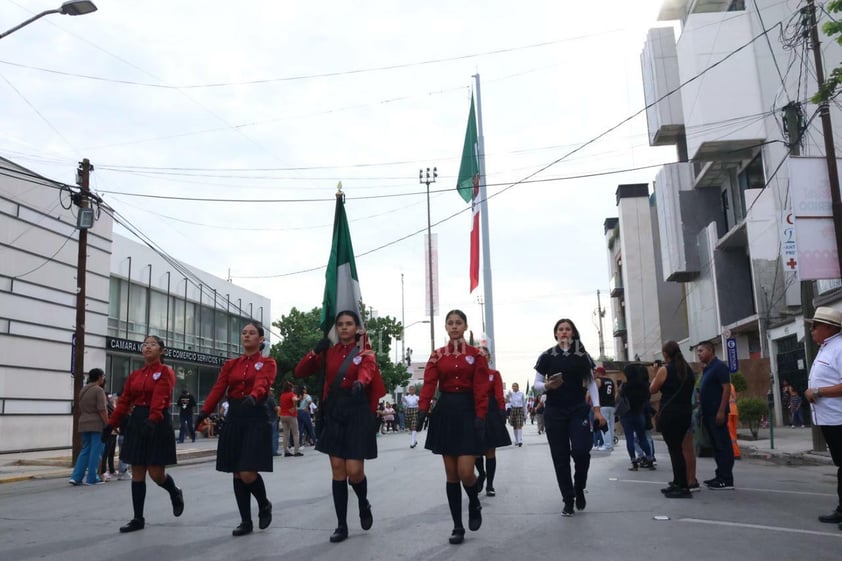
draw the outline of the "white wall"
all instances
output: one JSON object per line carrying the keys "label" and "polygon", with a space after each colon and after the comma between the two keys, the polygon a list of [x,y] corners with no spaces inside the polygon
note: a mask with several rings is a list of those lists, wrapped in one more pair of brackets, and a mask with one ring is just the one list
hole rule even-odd
{"label": "white wall", "polygon": [[660,324],[652,225],[648,197],[624,197],[619,199],[618,210],[621,235],[620,240],[623,262],[623,279],[625,298],[625,315],[628,334],[628,358],[633,359],[636,355],[642,360],[652,360],[660,350],[662,345]]}

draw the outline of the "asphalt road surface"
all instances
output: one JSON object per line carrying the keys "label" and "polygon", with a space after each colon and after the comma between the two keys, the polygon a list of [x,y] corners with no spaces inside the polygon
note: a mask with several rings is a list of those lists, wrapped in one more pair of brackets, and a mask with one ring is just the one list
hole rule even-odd
{"label": "asphalt road surface", "polygon": [[[468,532],[464,543],[455,547],[447,542],[452,527],[445,496],[444,472],[441,459],[423,449],[423,432],[420,446],[410,450],[406,433],[379,437],[379,458],[366,464],[375,522],[370,532],[360,530],[355,494],[349,489],[349,539],[337,545],[327,541],[336,524],[331,497],[330,471],[326,456],[306,447],[301,458],[276,458],[274,473],[264,474],[275,517],[269,529],[234,539],[230,532],[239,522],[229,474],[215,472],[213,461],[176,466],[169,471],[183,490],[187,507],[181,518],[173,518],[167,493],[150,482],[148,486],[145,530],[121,535],[117,529],[131,518],[130,482],[121,480],[90,487],[71,487],[65,479],[34,480],[0,485],[0,561],[57,560],[65,561],[260,560],[318,561],[339,559],[404,561],[459,560],[495,561],[552,559],[581,561],[734,560],[839,560],[842,556],[842,532],[834,525],[820,524],[815,517],[836,507],[835,466],[786,467],[754,460],[739,461],[735,469],[736,491],[703,490],[690,499],[664,499],[658,491],[672,477],[664,444],[658,443],[659,470],[630,472],[624,448],[592,455],[586,510],[566,519],[559,516],[562,505],[545,439],[527,425],[524,447],[498,449],[497,497],[482,498],[484,523],[478,532]],[[713,477],[713,460],[699,459],[699,480]],[[465,523],[467,527],[467,501],[464,497]]]}

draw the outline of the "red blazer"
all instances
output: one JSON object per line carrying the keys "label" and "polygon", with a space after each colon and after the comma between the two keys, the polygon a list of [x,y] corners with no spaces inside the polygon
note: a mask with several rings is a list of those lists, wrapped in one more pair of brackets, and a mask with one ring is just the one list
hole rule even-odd
{"label": "red blazer", "polygon": [[127,379],[117,404],[109,419],[109,426],[118,427],[134,406],[145,406],[150,408],[149,419],[155,422],[161,422],[165,414],[169,414],[175,380],[175,376],[172,369],[158,361],[132,372]]}
{"label": "red blazer", "polygon": [[420,411],[429,411],[430,403],[437,386],[443,392],[468,392],[473,393],[476,416],[485,419],[488,407],[488,399],[490,388],[489,378],[490,374],[487,361],[480,353],[478,349],[461,342],[457,342],[436,350],[431,356],[426,365],[424,375],[424,382],[420,394],[419,407]]}
{"label": "red blazer", "polygon": [[[378,400],[386,394],[386,390],[374,354],[371,350],[366,349],[353,358],[339,387],[350,390],[354,381],[360,381],[364,386],[371,410],[376,413]],[[327,359],[324,386],[322,390],[322,400],[325,400],[342,364],[356,343],[348,345],[338,343],[327,350]],[[302,358],[296,367],[294,372],[295,378],[302,378],[315,374],[322,366],[322,355],[311,351]]]}
{"label": "red blazer", "polygon": [[505,411],[505,400],[503,392],[503,384],[501,375],[499,371],[489,368],[489,396],[494,396],[501,411]]}
{"label": "red blazer", "polygon": [[234,399],[241,399],[251,395],[258,403],[265,399],[269,393],[270,387],[276,378],[277,366],[274,359],[263,356],[258,352],[250,355],[243,355],[225,362],[202,408],[202,412],[209,415],[214,412],[219,402],[225,394]]}

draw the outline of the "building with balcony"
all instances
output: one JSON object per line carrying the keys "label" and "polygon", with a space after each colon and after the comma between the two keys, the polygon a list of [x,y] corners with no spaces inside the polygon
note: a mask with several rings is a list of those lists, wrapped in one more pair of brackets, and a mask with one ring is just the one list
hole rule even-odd
{"label": "building with balcony", "polygon": [[[769,358],[773,375],[793,382],[798,389],[805,378],[804,361],[790,360],[805,339],[801,306],[801,285],[795,262],[785,258],[781,248],[786,217],[793,210],[789,164],[796,157],[824,157],[823,138],[815,106],[806,101],[816,89],[815,72],[805,36],[808,22],[791,3],[768,0],[664,0],[659,18],[670,25],[649,30],[641,58],[650,145],[675,145],[678,162],[660,169],[654,187],[658,217],[656,237],[660,239],[662,275],[666,282],[684,287],[690,344],[712,340],[722,353],[724,337],[736,338],[739,359]],[[828,279],[814,283],[816,296],[812,304],[842,306],[838,280]],[[823,58],[829,65],[842,59],[842,47],[822,35]],[[837,104],[831,106],[836,146],[842,145],[842,115]],[[792,364],[802,364],[801,373],[791,369]],[[779,371],[777,364],[786,364],[787,371]]]}
{"label": "building with balcony", "polygon": [[[0,361],[0,452],[70,447],[72,440],[74,389],[73,366],[73,338],[76,328],[78,231],[68,189],[61,184],[38,175],[6,159],[0,158]],[[151,249],[113,233],[111,216],[104,209],[88,232],[84,366],[86,371],[98,366],[106,371],[108,392],[120,392],[128,373],[142,365],[140,346],[147,333],[161,336],[168,345],[167,363],[174,368],[177,378],[175,393],[187,386],[199,399],[205,397],[224,359],[239,354],[239,335],[242,324],[251,319],[270,322],[270,300],[174,260],[166,260]]]}

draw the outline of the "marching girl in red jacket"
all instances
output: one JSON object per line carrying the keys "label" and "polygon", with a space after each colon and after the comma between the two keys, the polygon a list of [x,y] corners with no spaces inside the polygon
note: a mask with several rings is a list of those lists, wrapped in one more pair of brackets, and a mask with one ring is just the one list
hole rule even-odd
{"label": "marching girl in red jacket", "polygon": [[[363,530],[369,530],[373,524],[372,508],[367,498],[367,480],[364,469],[364,460],[378,457],[374,421],[378,401],[386,392],[374,355],[361,331],[361,320],[355,311],[338,312],[335,322],[335,330],[340,342],[332,346],[328,338],[322,339],[313,350],[303,357],[294,370],[297,378],[313,375],[325,364],[325,377],[320,406],[323,427],[315,427],[319,433],[316,450],[329,455],[332,474],[332,492],[338,526],[330,537],[331,542],[341,542],[348,537],[347,515],[348,483],[353,488],[358,499],[360,522]],[[334,384],[338,376],[342,376],[341,381]]]}
{"label": "marching girl in red jacket", "polygon": [[261,351],[265,345],[264,330],[256,321],[245,324],[241,332],[241,342],[245,353],[239,357],[225,362],[207,398],[197,419],[197,426],[214,412],[219,401],[227,392],[229,408],[218,442],[216,469],[221,472],[232,473],[235,498],[242,521],[232,532],[235,537],[252,533],[251,498],[253,494],[258,504],[259,529],[266,529],[272,521],[272,503],[268,500],[264,482],[259,472],[273,472],[272,431],[266,399],[278,371],[274,359],[262,356]]}
{"label": "marching girl in red jacket", "polygon": [[[505,424],[505,401],[503,391],[502,377],[499,371],[489,368],[489,401],[486,422],[485,441],[486,449],[483,455],[477,456],[475,464],[479,473],[478,482],[478,491],[482,492],[483,484],[487,481],[486,495],[492,497],[496,495],[494,480],[496,472],[496,448],[512,445],[512,442]],[[488,361],[490,353],[486,346],[481,346],[480,351]]]}
{"label": "marching girl in red jacket", "polygon": [[182,491],[175,484],[171,476],[165,473],[165,466],[177,464],[174,430],[169,413],[175,379],[172,369],[162,363],[161,358],[165,348],[164,340],[156,336],[147,336],[141,348],[145,363],[143,368],[133,371],[127,379],[116,407],[102,433],[103,441],[111,436],[114,427],[120,427],[124,440],[120,453],[120,460],[132,466],[132,480],[131,487],[134,518],[119,529],[124,533],[140,530],[145,527],[144,508],[146,493],[146,473],[157,484],[167,490],[170,496],[174,516],[179,517],[185,508]]}
{"label": "marching girl in red jacket", "polygon": [[[424,417],[429,413],[430,419],[425,448],[443,457],[446,475],[446,492],[454,526],[449,542],[453,544],[463,543],[465,531],[462,521],[460,481],[469,498],[469,530],[477,531],[482,523],[478,481],[474,472],[475,458],[486,450],[485,440],[485,421],[488,407],[489,387],[489,371],[486,359],[477,348],[468,345],[463,338],[467,325],[466,315],[461,310],[451,310],[446,317],[446,328],[450,341],[446,346],[434,351],[426,365],[420,399],[418,425],[423,426]],[[438,386],[440,393],[434,410],[430,412],[430,403]]]}

